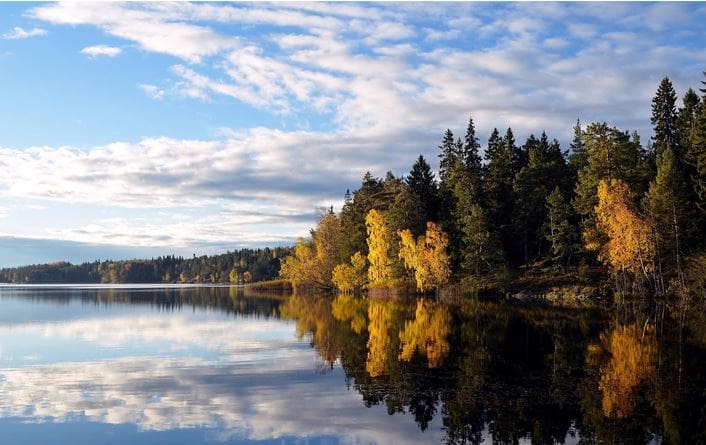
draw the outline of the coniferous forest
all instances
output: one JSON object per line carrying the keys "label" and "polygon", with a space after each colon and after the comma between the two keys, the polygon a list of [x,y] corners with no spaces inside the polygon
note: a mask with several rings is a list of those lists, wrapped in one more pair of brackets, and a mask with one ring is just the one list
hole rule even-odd
{"label": "coniferous forest", "polygon": [[412,286],[424,292],[457,286],[461,290],[508,290],[519,283],[588,283],[606,286],[620,293],[674,294],[684,297],[703,290],[706,257],[706,81],[702,81],[698,93],[690,88],[679,98],[669,78],[662,79],[652,100],[651,121],[654,133],[647,141],[636,132],[599,122],[575,122],[571,147],[564,147],[544,131],[519,142],[511,129],[495,129],[482,147],[472,115],[461,134],[446,129],[438,148],[438,177],[434,174],[432,162],[420,155],[404,178],[389,173],[382,179],[366,173],[358,190],[345,192],[345,202],[339,214],[332,210],[321,217],[310,239],[299,239],[292,256],[283,259],[281,274],[299,286],[354,292],[358,290]]}
{"label": "coniferous forest", "polygon": [[292,252],[290,248],[277,247],[260,249],[243,249],[219,255],[188,258],[167,256],[145,260],[101,261],[89,262],[76,265],[65,262],[0,269],[0,282],[23,284],[89,283],[93,284],[140,283],[221,283],[244,284],[275,278],[279,271],[281,258]]}

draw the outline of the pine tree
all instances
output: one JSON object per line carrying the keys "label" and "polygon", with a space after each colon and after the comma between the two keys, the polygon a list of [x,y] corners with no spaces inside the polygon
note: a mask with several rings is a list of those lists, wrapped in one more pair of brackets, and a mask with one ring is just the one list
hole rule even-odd
{"label": "pine tree", "polygon": [[406,182],[419,199],[426,216],[426,220],[434,221],[438,221],[439,204],[438,199],[438,186],[430,166],[421,154],[415,163],[406,179]]}
{"label": "pine tree", "polygon": [[653,145],[657,156],[664,150],[668,148],[672,149],[679,158],[680,154],[677,144],[677,133],[676,122],[677,118],[676,109],[676,93],[669,78],[665,77],[661,82],[655,95],[652,101],[652,113],[651,122],[654,127]]}
{"label": "pine tree", "polygon": [[656,177],[652,182],[645,198],[645,207],[653,223],[656,237],[658,265],[667,277],[681,273],[683,251],[685,246],[684,241],[688,238],[687,231],[691,213],[689,204],[686,199],[688,195],[685,181],[679,169],[674,155],[671,149],[665,149],[661,154],[658,160]]}
{"label": "pine tree", "polygon": [[578,173],[578,181],[575,187],[576,194],[573,204],[577,212],[585,221],[592,218],[597,201],[596,193],[598,183],[603,179],[620,179],[632,185],[640,180],[637,172],[640,159],[639,147],[635,142],[630,140],[630,136],[614,127],[610,127],[604,123],[591,123],[584,132],[584,139],[587,155],[587,162]]}
{"label": "pine tree", "polygon": [[551,244],[551,252],[555,263],[564,266],[571,262],[572,256],[576,249],[578,241],[578,233],[574,224],[571,223],[572,217],[572,208],[565,199],[558,185],[547,198],[546,203],[547,211],[546,232],[546,238]]}

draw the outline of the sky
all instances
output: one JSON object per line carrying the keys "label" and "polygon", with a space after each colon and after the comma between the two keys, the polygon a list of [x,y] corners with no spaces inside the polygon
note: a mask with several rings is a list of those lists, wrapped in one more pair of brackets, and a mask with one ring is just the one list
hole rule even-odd
{"label": "sky", "polygon": [[688,87],[699,88],[706,65],[706,4],[697,3],[130,3],[0,3],[0,267],[65,260],[72,262],[220,253],[244,247],[287,245],[307,234],[324,208],[340,209],[346,189],[356,190],[364,173],[405,175],[421,153],[438,169],[438,146],[447,127],[461,136],[471,115],[483,145],[493,128],[512,128],[518,141],[545,131],[568,149],[574,123],[599,121],[640,133],[644,145],[651,139],[650,103],[660,80],[668,75],[681,98]]}

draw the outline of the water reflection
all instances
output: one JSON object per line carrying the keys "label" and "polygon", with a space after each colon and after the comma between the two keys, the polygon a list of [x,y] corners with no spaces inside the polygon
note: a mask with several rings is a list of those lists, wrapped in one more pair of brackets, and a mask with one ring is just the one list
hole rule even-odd
{"label": "water reflection", "polygon": [[301,439],[351,443],[706,443],[706,317],[697,311],[676,322],[655,307],[625,306],[612,311],[555,309],[470,301],[455,307],[427,299],[402,303],[342,295],[337,297],[298,295],[288,297],[247,295],[237,288],[195,288],[187,289],[83,289],[0,289],[0,417],[81,424],[80,419],[111,425],[134,424],[142,431],[208,429],[217,435],[183,438],[185,444],[212,440],[296,442]]}

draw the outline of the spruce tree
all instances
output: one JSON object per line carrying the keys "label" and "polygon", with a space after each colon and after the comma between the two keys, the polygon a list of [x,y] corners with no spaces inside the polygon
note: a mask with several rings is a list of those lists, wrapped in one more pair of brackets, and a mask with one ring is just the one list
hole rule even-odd
{"label": "spruce tree", "polygon": [[588,156],[586,151],[583,134],[583,131],[579,120],[577,119],[575,126],[573,127],[574,131],[574,135],[570,146],[571,150],[568,159],[569,166],[571,167],[572,175],[576,178],[578,174],[578,171],[586,165]]}
{"label": "spruce tree", "polygon": [[684,242],[690,238],[689,228],[691,215],[686,184],[677,163],[676,158],[672,150],[667,148],[660,154],[657,164],[657,175],[651,183],[644,200],[645,208],[653,223],[657,243],[658,265],[667,278],[681,271],[681,260],[684,248],[688,245]]}
{"label": "spruce tree", "polygon": [[558,142],[554,141],[550,144],[547,136],[544,132],[539,140],[531,134],[525,145],[528,155],[528,162],[515,177],[513,186],[516,198],[515,211],[515,219],[516,237],[520,250],[521,258],[525,264],[532,258],[541,257],[543,251],[544,239],[542,232],[542,227],[546,217],[546,200],[551,190],[555,187],[567,187],[566,178],[568,177],[566,164]]}
{"label": "spruce tree", "polygon": [[478,139],[476,136],[474,121],[470,116],[465,136],[461,150],[461,156],[464,166],[471,178],[472,192],[478,200],[480,196],[480,192],[482,176],[482,169],[481,158],[479,154],[480,146]]}
{"label": "spruce tree", "polygon": [[655,95],[652,101],[652,113],[651,122],[654,128],[653,143],[655,151],[658,156],[664,150],[668,148],[672,149],[678,157],[680,156],[679,149],[677,145],[677,126],[676,102],[677,96],[672,84],[667,76],[661,82]]}
{"label": "spruce tree", "polygon": [[694,172],[692,178],[692,182],[699,199],[697,204],[702,211],[706,213],[706,100],[702,103],[692,131],[690,141],[691,145],[687,160],[694,168]]}
{"label": "spruce tree", "polygon": [[485,152],[486,168],[483,189],[487,212],[488,223],[497,230],[504,252],[507,253],[512,244],[512,226],[511,222],[513,205],[514,201],[512,183],[513,178],[512,153],[506,144],[506,140],[500,138],[497,130],[495,128],[488,141],[488,145]]}
{"label": "spruce tree", "polygon": [[406,182],[419,199],[427,219],[431,221],[438,221],[439,204],[438,189],[434,174],[430,166],[421,154],[416,161],[406,179]]}
{"label": "spruce tree", "polygon": [[483,210],[478,204],[472,204],[465,215],[462,218],[463,245],[462,252],[462,270],[467,275],[479,278],[497,271],[502,265],[504,261],[502,251],[494,231],[488,223]]}
{"label": "spruce tree", "polygon": [[439,175],[442,183],[448,179],[451,167],[459,157],[458,147],[454,139],[453,132],[449,129],[447,129],[443,136],[442,143],[438,148],[442,151],[439,155],[440,161]]}
{"label": "spruce tree", "polygon": [[567,202],[558,186],[556,186],[547,198],[546,203],[547,210],[546,231],[546,238],[551,244],[552,259],[557,265],[564,266],[570,264],[573,255],[576,250],[578,241],[578,233],[574,224],[572,224],[573,214],[571,206]]}

